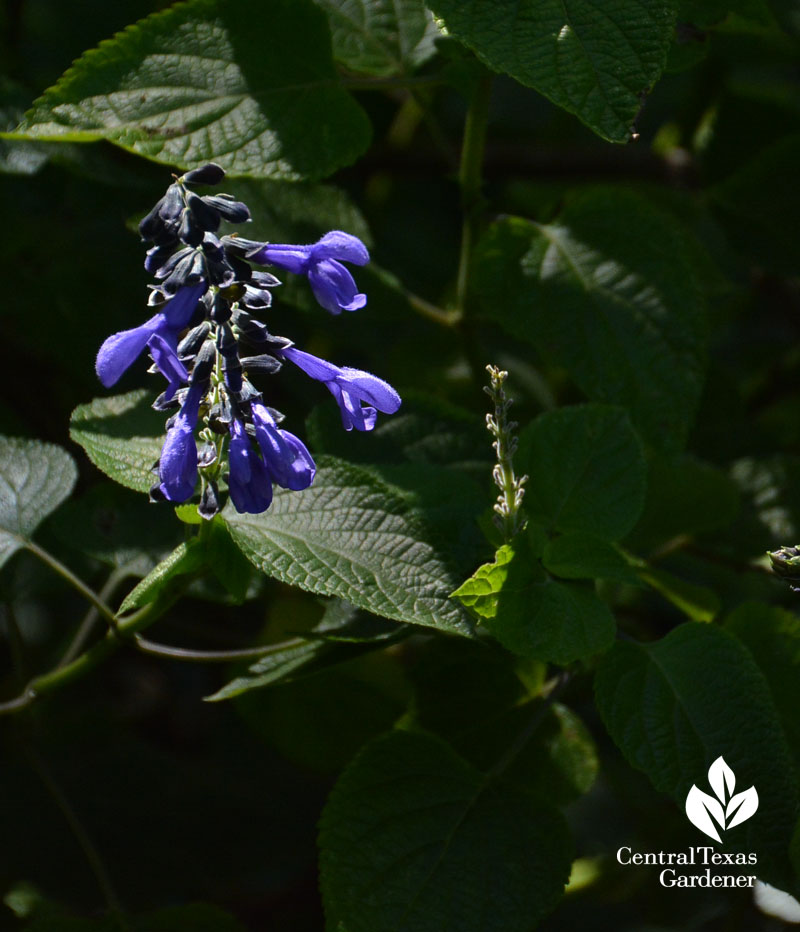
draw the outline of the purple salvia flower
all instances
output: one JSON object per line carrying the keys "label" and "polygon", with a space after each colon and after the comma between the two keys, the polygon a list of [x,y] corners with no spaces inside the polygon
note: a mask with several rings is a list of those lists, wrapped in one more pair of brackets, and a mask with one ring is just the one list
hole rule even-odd
{"label": "purple salvia flower", "polygon": [[230,472],[228,482],[230,496],[237,511],[241,513],[260,514],[268,509],[272,500],[272,486],[266,466],[251,442],[242,423],[234,418],[230,425],[229,466]]}
{"label": "purple salvia flower", "polygon": [[168,386],[164,394],[164,400],[168,401],[173,398],[179,387],[188,381],[189,375],[184,365],[179,358],[176,351],[177,343],[177,336],[173,331],[168,331],[163,335],[158,332],[154,333],[148,341],[147,345],[154,362],[159,370],[168,381]]}
{"label": "purple salvia flower", "polygon": [[308,375],[324,383],[336,400],[340,408],[343,424],[346,430],[370,431],[374,428],[377,416],[376,410],[388,414],[394,413],[400,408],[401,398],[392,386],[368,372],[348,367],[340,367],[291,346],[281,350],[282,355],[300,368]]}
{"label": "purple salvia flower", "polygon": [[198,419],[200,402],[206,391],[206,384],[201,381],[190,386],[180,410],[173,421],[162,449],[159,465],[160,490],[168,501],[177,502],[184,502],[192,496],[198,479],[198,463],[197,450],[194,432]]}
{"label": "purple salvia flower", "polygon": [[331,231],[313,245],[298,245],[266,244],[248,254],[247,258],[261,264],[269,263],[294,273],[307,275],[313,292],[320,305],[333,314],[339,314],[342,310],[353,311],[365,306],[367,299],[365,294],[359,292],[351,273],[342,265],[343,261],[362,266],[369,262],[369,254],[361,239],[341,231]]}
{"label": "purple salvia flower", "polygon": [[96,361],[96,372],[102,384],[107,388],[113,386],[136,360],[150,343],[152,336],[159,335],[170,343],[172,337],[187,326],[206,287],[205,282],[199,284],[183,287],[177,293],[160,311],[139,327],[113,334],[104,341],[98,353]]}
{"label": "purple salvia flower", "polygon": [[270,477],[281,487],[295,491],[306,489],[312,484],[315,475],[316,466],[308,450],[299,438],[287,431],[280,429],[275,420],[264,405],[259,402],[252,402],[251,407],[252,418],[257,441],[261,450]]}

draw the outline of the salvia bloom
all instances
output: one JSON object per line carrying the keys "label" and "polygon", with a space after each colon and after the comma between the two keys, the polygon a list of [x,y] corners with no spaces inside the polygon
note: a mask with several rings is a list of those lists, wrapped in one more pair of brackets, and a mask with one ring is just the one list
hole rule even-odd
{"label": "salvia bloom", "polygon": [[96,371],[103,385],[111,388],[146,350],[152,361],[151,372],[160,372],[167,385],[152,406],[158,411],[171,412],[150,498],[180,503],[198,496],[198,511],[205,518],[212,518],[220,508],[220,481],[226,484],[231,501],[238,512],[259,514],[271,506],[274,485],[297,492],[310,487],[316,473],[315,461],[300,438],[282,427],[283,415],[268,405],[251,380],[278,372],[286,358],[312,378],[324,383],[338,403],[345,429],[367,431],[374,428],[378,412],[395,413],[401,398],[389,384],[367,372],[333,364],[294,347],[292,341],[272,334],[255,315],[271,307],[273,288],[281,283],[271,272],[251,268],[251,262],[305,275],[318,302],[331,313],[357,310],[367,303],[344,263],[363,265],[370,261],[367,249],[357,237],[341,231],[329,232],[313,245],[284,245],[252,241],[235,234],[219,235],[222,222],[243,223],[251,218],[246,205],[225,194],[197,195],[194,186],[220,184],[225,171],[212,163],[178,177],[138,227],[144,241],[150,243],[144,267],[155,278],[148,303],[156,312],[140,326],[111,335],[97,352]]}

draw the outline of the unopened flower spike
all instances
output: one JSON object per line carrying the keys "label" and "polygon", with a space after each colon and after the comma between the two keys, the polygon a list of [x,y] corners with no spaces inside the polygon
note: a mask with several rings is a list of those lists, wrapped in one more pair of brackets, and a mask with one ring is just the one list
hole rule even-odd
{"label": "unopened flower spike", "polygon": [[180,503],[199,496],[198,513],[209,520],[222,508],[221,483],[225,483],[235,510],[258,515],[271,506],[274,485],[301,492],[313,483],[317,466],[302,440],[282,425],[283,415],[270,406],[258,386],[260,378],[278,373],[286,359],[326,386],[337,401],[345,429],[373,430],[379,412],[394,413],[401,404],[399,394],[386,382],[368,372],[337,366],[294,347],[291,339],[273,334],[255,315],[270,308],[277,279],[271,272],[253,269],[250,263],[267,264],[306,276],[317,299],[332,314],[363,307],[366,301],[342,261],[363,266],[370,258],[361,240],[340,230],[328,233],[312,246],[289,246],[263,243],[221,232],[222,223],[242,223],[251,219],[247,206],[226,194],[199,195],[193,187],[222,183],[226,173],[213,162],[178,177],[138,227],[144,241],[150,243],[144,266],[154,279],[148,303],[156,312],[142,324],[109,336],[99,350],[95,368],[102,385],[111,388],[147,349],[152,362],[150,371],[162,374],[168,384],[152,405],[170,416],[150,498]]}
{"label": "unopened flower spike", "polygon": [[503,532],[504,542],[509,543],[514,536],[525,527],[526,522],[522,508],[522,504],[527,476],[517,478],[514,471],[513,458],[518,442],[514,432],[518,424],[507,417],[512,401],[505,393],[505,381],[509,373],[489,364],[486,368],[490,378],[490,385],[483,388],[493,402],[493,412],[486,415],[487,428],[494,438],[493,447],[496,454],[496,463],[493,469],[493,479],[500,493],[494,506],[496,526]]}

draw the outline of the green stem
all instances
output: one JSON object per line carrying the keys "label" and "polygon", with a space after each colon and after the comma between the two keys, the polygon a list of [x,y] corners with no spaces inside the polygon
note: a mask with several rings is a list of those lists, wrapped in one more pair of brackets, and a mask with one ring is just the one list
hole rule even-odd
{"label": "green stem", "polygon": [[[67,665],[77,657],[91,633],[100,615],[99,611],[96,606],[92,605],[80,625],[69,647],[57,665],[57,669]],[[97,596],[103,603],[107,603],[114,593],[119,584],[129,575],[127,568],[123,567],[112,571],[107,581]]]}
{"label": "green stem", "polygon": [[148,640],[137,635],[134,640],[138,649],[145,653],[191,662],[227,662],[244,659],[260,658],[270,654],[278,653],[290,647],[305,643],[305,638],[294,638],[274,644],[250,648],[213,651],[206,651],[175,647]]}
{"label": "green stem", "polygon": [[113,629],[117,623],[116,616],[110,607],[90,588],[66,566],[55,557],[32,541],[26,539],[22,541],[26,548],[80,593],[96,608],[100,615],[106,619]]}
{"label": "green stem", "polygon": [[459,172],[459,183],[461,191],[462,229],[459,266],[457,275],[456,304],[462,315],[466,314],[467,296],[472,253],[480,222],[482,210],[481,188],[482,184],[482,170],[492,84],[492,75],[486,74],[479,81],[474,92],[466,117]]}
{"label": "green stem", "polygon": [[39,778],[59,809],[83,852],[102,892],[110,913],[116,921],[118,928],[126,932],[131,928],[125,918],[124,911],[114,889],[107,869],[97,849],[65,795],[40,756],[30,748],[27,755],[32,768]]}

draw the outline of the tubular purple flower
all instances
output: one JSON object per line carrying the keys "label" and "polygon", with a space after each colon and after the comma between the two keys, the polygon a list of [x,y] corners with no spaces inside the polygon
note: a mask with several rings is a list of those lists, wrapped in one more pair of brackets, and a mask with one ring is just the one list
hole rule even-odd
{"label": "tubular purple flower", "polygon": [[98,353],[96,361],[96,372],[102,384],[107,388],[113,386],[141,354],[152,338],[156,334],[165,339],[169,339],[187,326],[206,287],[204,282],[196,285],[183,287],[161,310],[139,327],[113,334],[104,341]]}
{"label": "tubular purple flower", "polygon": [[369,254],[361,239],[342,231],[330,231],[315,244],[305,246],[301,245],[267,244],[249,253],[247,259],[263,264],[268,263],[295,273],[307,275],[314,295],[322,307],[334,314],[339,314],[342,310],[353,311],[364,307],[367,301],[366,295],[358,292],[357,286],[350,272],[340,263],[347,262],[361,266],[369,263]]}
{"label": "tubular purple flower", "polygon": [[265,464],[254,447],[241,422],[235,419],[230,424],[229,466],[230,472],[228,483],[230,496],[237,511],[241,513],[259,514],[267,510],[272,500],[272,487],[269,475]]}
{"label": "tubular purple flower", "polygon": [[147,344],[154,362],[159,370],[168,380],[168,386],[164,394],[164,400],[168,401],[173,398],[179,387],[188,381],[188,373],[184,365],[179,358],[176,351],[177,343],[177,336],[172,332],[168,330],[165,336],[157,332],[150,337]]}
{"label": "tubular purple flower", "polygon": [[324,383],[336,400],[340,408],[343,424],[346,430],[370,431],[374,428],[377,417],[376,410],[388,414],[396,413],[401,404],[401,398],[391,385],[367,372],[348,367],[338,367],[326,361],[293,347],[287,347],[280,352],[311,377]]}
{"label": "tubular purple flower", "polygon": [[253,402],[251,406],[252,418],[257,440],[270,476],[280,487],[296,491],[306,489],[312,484],[315,475],[316,466],[308,450],[299,438],[287,431],[281,430],[265,406],[259,402]]}
{"label": "tubular purple flower", "polygon": [[184,502],[192,496],[198,479],[198,465],[197,450],[194,432],[198,420],[200,403],[206,389],[205,383],[197,383],[190,386],[185,399],[168,432],[161,454],[159,465],[160,490],[167,499],[174,502]]}

